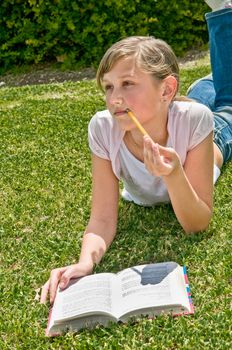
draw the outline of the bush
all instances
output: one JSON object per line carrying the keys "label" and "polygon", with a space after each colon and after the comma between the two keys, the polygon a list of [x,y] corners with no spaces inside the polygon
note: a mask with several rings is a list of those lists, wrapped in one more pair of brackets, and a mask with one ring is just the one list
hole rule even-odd
{"label": "bush", "polygon": [[170,0],[135,0],[115,0],[95,1],[39,0],[4,0],[0,5],[1,16],[0,21],[1,32],[0,41],[0,65],[3,70],[8,69],[13,65],[37,63],[45,61],[53,61],[64,62],[67,67],[72,67],[77,62],[82,66],[96,66],[104,52],[112,43],[123,37],[131,35],[153,35],[167,41],[173,48],[177,55],[182,55],[188,48],[203,46],[208,40],[207,29],[203,14],[207,7],[204,2],[184,0],[180,2],[175,1],[170,4]]}

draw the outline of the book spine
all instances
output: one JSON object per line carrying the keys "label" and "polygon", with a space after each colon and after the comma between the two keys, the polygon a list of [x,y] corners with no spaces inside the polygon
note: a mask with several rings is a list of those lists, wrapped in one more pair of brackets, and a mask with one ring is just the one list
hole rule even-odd
{"label": "book spine", "polygon": [[186,266],[183,266],[184,279],[185,281],[186,289],[189,301],[190,307],[190,312],[185,312],[188,314],[193,314],[194,312],[194,308],[191,295],[190,287],[187,274],[187,270]]}
{"label": "book spine", "polygon": [[47,325],[45,332],[45,336],[47,337],[51,337],[61,335],[58,333],[54,333],[50,334],[50,326],[52,315],[52,311],[53,307],[50,307],[49,312],[48,320]]}

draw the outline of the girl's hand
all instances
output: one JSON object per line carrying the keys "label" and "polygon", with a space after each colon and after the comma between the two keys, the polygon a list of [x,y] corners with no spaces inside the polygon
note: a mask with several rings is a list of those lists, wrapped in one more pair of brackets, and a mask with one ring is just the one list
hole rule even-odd
{"label": "girl's hand", "polygon": [[174,149],[166,147],[161,146],[153,142],[150,137],[146,136],[144,138],[144,163],[147,169],[152,175],[161,176],[168,176],[181,167],[181,163],[178,155]]}
{"label": "girl's hand", "polygon": [[93,269],[93,265],[87,263],[79,262],[79,263],[71,265],[65,267],[57,268],[51,271],[50,276],[50,277],[47,282],[43,285],[40,299],[40,303],[45,303],[47,298],[48,294],[50,295],[50,303],[53,304],[58,286],[62,289],[66,288],[70,280],[70,279],[75,278],[82,277],[86,275],[91,274]]}

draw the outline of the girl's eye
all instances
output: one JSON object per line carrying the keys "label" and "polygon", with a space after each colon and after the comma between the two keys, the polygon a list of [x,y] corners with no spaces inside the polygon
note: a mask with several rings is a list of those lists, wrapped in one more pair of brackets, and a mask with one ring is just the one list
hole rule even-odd
{"label": "girl's eye", "polygon": [[112,85],[105,85],[104,88],[105,91],[107,91],[111,89],[112,89]]}
{"label": "girl's eye", "polygon": [[125,87],[133,85],[133,82],[129,81],[124,81],[123,83],[123,87],[124,85]]}

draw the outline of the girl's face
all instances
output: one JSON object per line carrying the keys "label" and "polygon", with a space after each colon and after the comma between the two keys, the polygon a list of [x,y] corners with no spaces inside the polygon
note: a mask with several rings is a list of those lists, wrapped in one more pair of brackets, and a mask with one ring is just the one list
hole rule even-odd
{"label": "girl's face", "polygon": [[130,130],[136,127],[125,111],[128,107],[137,117],[141,124],[145,124],[157,119],[157,116],[162,116],[164,112],[163,107],[164,103],[162,97],[165,89],[163,81],[156,80],[148,73],[144,72],[136,66],[133,56],[128,58],[119,60],[110,71],[104,74],[102,82],[102,85],[104,89],[106,98],[106,104],[109,111],[118,121],[123,130]]}

